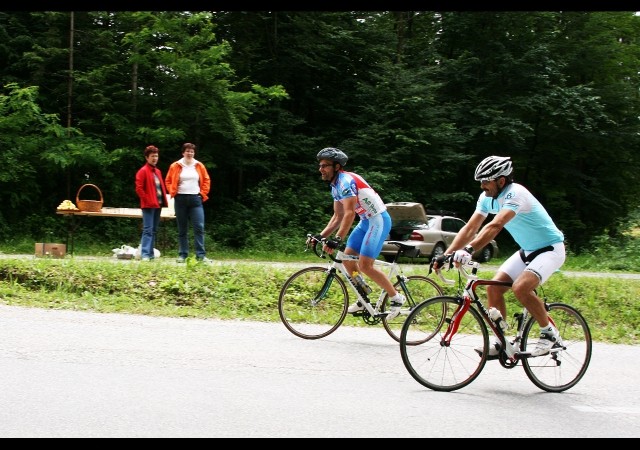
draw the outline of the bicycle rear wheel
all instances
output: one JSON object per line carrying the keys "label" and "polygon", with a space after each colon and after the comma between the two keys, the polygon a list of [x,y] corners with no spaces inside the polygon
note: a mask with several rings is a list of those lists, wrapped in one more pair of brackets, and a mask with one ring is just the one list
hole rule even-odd
{"label": "bicycle rear wheel", "polygon": [[330,272],[324,267],[309,267],[294,273],[284,284],[279,294],[278,309],[281,320],[287,329],[295,335],[305,339],[319,339],[332,333],[340,326],[346,317],[348,305],[348,295],[347,288],[343,280],[334,273]]}
{"label": "bicycle rear wheel", "polygon": [[[414,276],[408,276],[405,281],[406,290],[402,289],[402,284],[399,280],[394,286],[396,290],[404,294],[406,298],[406,302],[402,307],[399,315],[388,321],[385,316],[383,319],[383,325],[385,329],[392,338],[400,343],[400,334],[405,320],[411,311],[420,303],[431,298],[443,295],[443,290],[434,280],[425,276],[416,275]],[[409,339],[407,345],[417,345],[430,337],[421,334],[421,339],[416,341]],[[381,308],[381,312],[387,311],[390,307],[388,294],[384,300]]]}
{"label": "bicycle rear wheel", "polygon": [[[549,307],[549,314],[559,331],[562,342],[562,348],[558,351],[553,350],[547,355],[522,359],[524,371],[532,382],[541,389],[550,392],[562,392],[576,385],[585,374],[591,359],[592,349],[592,342],[590,330],[586,321],[576,308],[560,303],[551,303]],[[536,320],[531,317],[524,328],[521,349],[526,352],[527,346],[534,348],[537,342],[539,334],[539,328]]]}
{"label": "bicycle rear wheel", "polygon": [[[400,347],[403,363],[412,377],[422,385],[436,391],[454,391],[470,384],[481,372],[485,365],[487,351],[482,351],[482,357],[474,349],[488,349],[488,330],[482,318],[475,308],[471,306],[465,312],[462,308],[463,301],[460,297],[440,296],[422,302],[408,315],[401,332]],[[423,340],[420,345],[413,345],[409,342]],[[455,323],[459,324],[457,330],[453,330]],[[450,336],[446,337],[449,330]]]}

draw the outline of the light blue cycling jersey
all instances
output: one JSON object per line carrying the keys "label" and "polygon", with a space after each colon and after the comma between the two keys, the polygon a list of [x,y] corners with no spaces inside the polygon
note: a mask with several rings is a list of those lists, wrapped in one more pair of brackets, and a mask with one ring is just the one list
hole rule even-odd
{"label": "light blue cycling jersey", "polygon": [[360,176],[351,172],[339,171],[335,181],[331,185],[331,192],[335,201],[340,201],[350,197],[357,196],[357,201],[355,211],[362,221],[368,219],[386,211],[386,206],[375,190]]}
{"label": "light blue cycling jersey", "polygon": [[519,246],[526,251],[532,251],[564,241],[564,235],[557,227],[546,210],[536,198],[523,186],[517,183],[508,184],[494,201],[493,197],[487,197],[484,191],[480,195],[476,207],[476,211],[485,217],[489,214],[496,214],[502,209],[511,209],[517,214],[505,226]]}

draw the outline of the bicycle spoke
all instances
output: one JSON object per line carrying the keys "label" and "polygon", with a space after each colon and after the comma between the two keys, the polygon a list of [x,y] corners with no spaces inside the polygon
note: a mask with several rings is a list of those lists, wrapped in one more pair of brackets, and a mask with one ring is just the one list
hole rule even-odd
{"label": "bicycle spoke", "polygon": [[[488,344],[488,331],[482,319],[476,310],[471,308],[463,315],[459,317],[458,330],[449,339],[445,339],[447,329],[454,320],[460,300],[453,297],[442,296],[431,299],[420,304],[411,312],[402,328],[400,346],[403,363],[413,378],[421,384],[431,389],[439,391],[451,391],[462,388],[472,382],[481,372],[486,362],[486,358],[482,357],[476,352],[476,348],[485,349]],[[409,340],[415,340],[424,339],[419,345],[411,344]]]}
{"label": "bicycle spoke", "polygon": [[[406,300],[398,316],[390,320],[383,318],[383,325],[385,329],[392,338],[398,342],[400,341],[400,334],[405,320],[411,311],[420,303],[426,300],[443,294],[442,288],[431,278],[417,275],[407,277],[405,284],[407,290],[403,292],[400,281],[395,284],[395,288],[405,296]],[[408,341],[409,345],[415,345],[429,338],[428,335],[417,333],[420,337],[415,340],[410,337]],[[389,309],[389,299],[387,295],[384,301],[381,309],[383,313]],[[413,326],[419,326],[419,322],[417,316],[413,320]]]}
{"label": "bicycle spoke", "polygon": [[[544,356],[527,358],[523,360],[523,367],[530,380],[538,387],[549,392],[562,392],[574,386],[585,374],[590,361],[592,350],[592,344],[590,331],[586,322],[579,312],[574,307],[557,303],[550,305],[549,314],[553,319],[560,333],[563,348]],[[539,329],[535,320],[530,319],[524,329],[523,349],[534,348],[537,341],[537,336]]]}
{"label": "bicycle spoke", "polygon": [[310,267],[297,272],[286,281],[280,293],[278,305],[280,317],[283,323],[294,335],[307,339],[316,339],[324,337],[336,330],[346,318],[348,297],[346,287],[341,279],[333,276],[329,277],[327,270],[321,267]]}

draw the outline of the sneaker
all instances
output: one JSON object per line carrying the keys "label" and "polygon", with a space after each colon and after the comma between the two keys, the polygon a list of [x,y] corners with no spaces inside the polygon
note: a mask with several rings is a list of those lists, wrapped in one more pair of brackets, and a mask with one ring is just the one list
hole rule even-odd
{"label": "sneaker", "polygon": [[397,295],[398,298],[395,297],[390,299],[390,308],[386,318],[387,321],[391,320],[397,317],[400,313],[401,308],[404,303],[406,299],[401,293]]}
{"label": "sneaker", "polygon": [[[501,349],[501,344],[498,342],[494,342],[493,344],[489,346],[489,352],[488,350],[487,360],[494,360],[499,358],[499,356]],[[474,349],[476,352],[481,357],[482,357],[483,351],[483,347],[477,347]]]}
{"label": "sneaker", "polygon": [[538,341],[534,349],[531,353],[531,356],[543,356],[549,353],[555,347],[561,346],[561,340],[558,332],[554,329],[552,333],[546,332],[542,332]]}
{"label": "sneaker", "polygon": [[186,262],[186,258],[180,257],[178,258],[177,258],[176,262],[179,263],[184,263]]}
{"label": "sneaker", "polygon": [[147,257],[143,257],[142,256],[141,261],[146,262],[151,261],[151,258]]}
{"label": "sneaker", "polygon": [[352,314],[358,312],[362,311],[365,309],[363,305],[358,301],[359,302],[354,303],[351,305],[349,307],[347,311],[347,312]]}
{"label": "sneaker", "polygon": [[204,258],[198,258],[195,260],[199,263],[207,263],[209,264],[213,262],[212,260],[206,257],[202,257]]}

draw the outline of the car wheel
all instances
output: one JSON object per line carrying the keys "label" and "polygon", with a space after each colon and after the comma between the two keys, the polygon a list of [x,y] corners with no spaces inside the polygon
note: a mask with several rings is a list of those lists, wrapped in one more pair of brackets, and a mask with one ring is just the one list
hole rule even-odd
{"label": "car wheel", "polygon": [[432,254],[432,258],[436,258],[441,256],[445,254],[444,253],[446,249],[443,243],[437,243],[434,247]]}
{"label": "car wheel", "polygon": [[383,258],[386,262],[391,263],[394,261],[395,257],[396,256],[387,255],[383,255]]}
{"label": "car wheel", "polygon": [[481,262],[485,263],[490,261],[493,255],[492,256],[493,253],[492,248],[488,245],[481,250],[480,255],[479,262]]}

